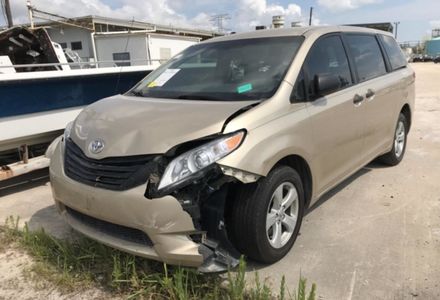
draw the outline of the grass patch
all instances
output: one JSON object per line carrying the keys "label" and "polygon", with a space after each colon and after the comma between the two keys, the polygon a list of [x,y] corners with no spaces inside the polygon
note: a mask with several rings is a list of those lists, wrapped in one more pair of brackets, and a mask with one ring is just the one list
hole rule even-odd
{"label": "grass patch", "polygon": [[106,246],[85,237],[72,240],[64,240],[55,238],[48,234],[44,230],[30,231],[26,224],[22,230],[18,225],[18,218],[7,218],[6,224],[0,227],[0,250],[15,247],[25,250],[36,261],[25,272],[28,277],[37,283],[37,287],[46,288],[47,283],[53,284],[60,290],[66,292],[77,291],[95,286],[129,299],[221,299],[243,300],[252,299],[275,299],[314,300],[316,296],[316,287],[313,283],[308,294],[306,290],[306,280],[301,277],[295,292],[291,294],[286,286],[284,276],[278,290],[273,290],[265,281],[261,281],[256,272],[254,282],[247,284],[245,275],[246,267],[245,259],[241,259],[239,266],[235,272],[229,272],[225,275],[213,274],[200,274],[195,269],[171,266],[131,255]]}

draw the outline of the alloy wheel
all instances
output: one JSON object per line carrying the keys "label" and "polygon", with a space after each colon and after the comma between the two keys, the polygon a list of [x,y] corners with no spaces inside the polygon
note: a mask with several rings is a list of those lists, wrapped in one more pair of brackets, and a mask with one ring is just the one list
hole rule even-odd
{"label": "alloy wheel", "polygon": [[299,202],[298,193],[294,185],[289,182],[283,182],[277,187],[272,195],[267,212],[266,223],[266,234],[269,242],[272,247],[278,249],[287,244],[292,236],[295,229],[298,217]]}
{"label": "alloy wheel", "polygon": [[401,121],[399,121],[397,126],[395,134],[394,147],[396,157],[400,157],[402,154],[404,149],[405,143],[405,126],[403,122]]}

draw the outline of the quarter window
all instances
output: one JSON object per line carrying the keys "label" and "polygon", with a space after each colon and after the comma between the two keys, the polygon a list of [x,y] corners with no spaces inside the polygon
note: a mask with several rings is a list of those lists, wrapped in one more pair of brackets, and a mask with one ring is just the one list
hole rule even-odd
{"label": "quarter window", "polygon": [[360,82],[364,81],[386,74],[386,69],[384,59],[378,43],[375,36],[369,35],[353,35],[349,34],[351,35],[347,35],[347,40],[350,50],[350,51],[354,58]]}
{"label": "quarter window", "polygon": [[308,78],[310,79],[307,85],[308,91],[311,99],[318,97],[314,85],[314,78],[319,74],[323,75],[326,74],[338,75],[342,88],[352,84],[352,79],[349,65],[345,50],[340,37],[338,36],[329,36],[319,39],[311,50],[307,58],[305,65],[308,72]]}
{"label": "quarter window", "polygon": [[384,47],[389,59],[391,66],[392,70],[395,70],[406,66],[407,64],[406,60],[401,49],[395,40],[395,39],[389,36],[382,35],[381,38],[383,42]]}
{"label": "quarter window", "polygon": [[304,72],[301,70],[299,74],[291,96],[291,102],[298,102],[305,101],[306,99],[305,81],[304,76]]}

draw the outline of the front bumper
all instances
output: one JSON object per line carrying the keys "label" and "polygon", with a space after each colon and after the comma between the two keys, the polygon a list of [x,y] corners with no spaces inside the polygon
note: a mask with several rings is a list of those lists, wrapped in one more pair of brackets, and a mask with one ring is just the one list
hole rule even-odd
{"label": "front bumper", "polygon": [[[102,243],[129,253],[175,265],[201,267],[206,262],[213,251],[204,251],[206,247],[191,240],[188,235],[198,233],[195,228],[191,217],[182,207],[177,199],[169,195],[155,199],[144,198],[145,184],[125,191],[113,191],[89,186],[73,180],[66,176],[64,172],[63,155],[63,143],[59,141],[51,157],[50,172],[52,191],[57,207],[68,223],[76,230]],[[143,238],[142,233],[146,234]]]}

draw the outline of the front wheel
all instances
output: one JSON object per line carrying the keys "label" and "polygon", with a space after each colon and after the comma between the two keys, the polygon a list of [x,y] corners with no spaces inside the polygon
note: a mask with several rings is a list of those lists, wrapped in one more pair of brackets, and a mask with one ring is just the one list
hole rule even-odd
{"label": "front wheel", "polygon": [[380,160],[387,165],[394,166],[400,163],[405,153],[407,141],[408,122],[404,114],[400,113],[396,127],[393,140],[393,146],[390,152],[387,153],[380,157]]}
{"label": "front wheel", "polygon": [[286,166],[279,166],[270,172],[268,176],[258,181],[258,183],[241,186],[236,193],[232,203],[231,211],[227,220],[228,233],[233,243],[240,252],[257,261],[265,263],[274,263],[286,255],[293,245],[299,232],[304,212],[304,193],[301,178],[295,170]]}

